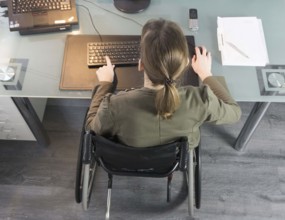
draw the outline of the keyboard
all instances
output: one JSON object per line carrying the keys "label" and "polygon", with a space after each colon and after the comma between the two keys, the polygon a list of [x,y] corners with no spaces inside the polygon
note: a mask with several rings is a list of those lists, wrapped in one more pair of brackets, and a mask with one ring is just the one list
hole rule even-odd
{"label": "keyboard", "polygon": [[137,65],[140,57],[140,49],[139,51],[140,42],[138,41],[112,41],[108,42],[91,42],[87,43],[87,64],[89,67],[93,67],[102,66],[106,64],[105,56],[107,55],[110,57],[112,64],[119,66],[126,66]]}
{"label": "keyboard", "polygon": [[25,13],[33,12],[37,12],[49,10],[71,10],[71,5],[70,0],[12,0],[12,9],[14,14]]}

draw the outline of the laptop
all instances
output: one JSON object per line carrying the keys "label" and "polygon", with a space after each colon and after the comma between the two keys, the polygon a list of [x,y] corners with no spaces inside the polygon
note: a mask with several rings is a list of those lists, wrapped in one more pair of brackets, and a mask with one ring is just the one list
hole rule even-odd
{"label": "laptop", "polygon": [[78,20],[75,2],[75,0],[8,0],[8,9],[9,25],[10,31],[19,31],[21,35],[29,34],[49,32],[70,30],[72,27],[72,25],[78,24]]}

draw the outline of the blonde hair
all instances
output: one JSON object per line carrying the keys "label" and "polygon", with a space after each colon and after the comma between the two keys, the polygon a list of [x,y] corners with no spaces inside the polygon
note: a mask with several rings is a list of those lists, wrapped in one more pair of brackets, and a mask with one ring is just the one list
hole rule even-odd
{"label": "blonde hair", "polygon": [[145,72],[154,85],[165,85],[157,93],[155,103],[158,114],[165,119],[169,119],[180,105],[180,99],[178,91],[176,87],[176,81],[184,72],[189,62],[188,45],[185,37],[180,27],[176,23],[161,19],[156,20],[151,20],[146,23],[142,29],[141,46],[141,61],[143,64]]}

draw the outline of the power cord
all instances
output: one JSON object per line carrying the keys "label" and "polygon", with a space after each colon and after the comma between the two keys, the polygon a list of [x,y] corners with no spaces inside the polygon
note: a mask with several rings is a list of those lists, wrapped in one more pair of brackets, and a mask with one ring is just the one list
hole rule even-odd
{"label": "power cord", "polygon": [[[125,16],[119,14],[105,8],[98,4],[97,3],[86,0],[82,0],[82,1],[87,2],[107,12],[118,16],[124,19],[129,20],[133,22],[141,27],[143,26],[143,25],[135,20]],[[90,18],[91,23],[94,29],[99,36],[101,43],[102,41],[102,37],[98,29],[95,25],[90,11],[88,7],[84,5],[80,4],[76,4],[76,5],[85,9],[85,11],[86,9]]]}
{"label": "power cord", "polygon": [[99,36],[101,43],[102,41],[102,37],[99,31],[95,25],[90,12],[89,8],[83,5],[77,4],[76,5],[81,7],[87,10],[88,12],[89,18],[90,16],[91,23],[94,29]]}
{"label": "power cord", "polygon": [[[141,27],[144,25],[135,20],[130,18],[114,12],[114,11],[109,10],[103,7],[99,4],[94,2],[95,1],[83,0],[81,1],[87,2],[107,12],[115,15],[122,18],[133,22]],[[93,26],[96,31],[99,35],[100,37],[100,34],[97,28],[95,28],[91,14],[89,10],[86,6],[77,4],[78,6],[82,6],[83,7],[87,10],[88,10],[89,15]]]}

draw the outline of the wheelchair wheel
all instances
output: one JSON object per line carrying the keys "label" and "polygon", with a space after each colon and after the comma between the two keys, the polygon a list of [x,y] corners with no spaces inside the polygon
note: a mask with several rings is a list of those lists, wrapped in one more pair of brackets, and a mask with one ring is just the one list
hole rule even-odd
{"label": "wheelchair wheel", "polygon": [[201,203],[201,168],[200,151],[200,146],[199,146],[195,148],[194,153],[195,153],[194,158],[194,175],[195,181],[194,179],[195,187],[195,205],[197,209],[200,209]]}
{"label": "wheelchair wheel", "polygon": [[97,163],[93,155],[92,154],[92,158],[90,162],[91,163],[83,164],[82,169],[82,201],[83,209],[86,210],[88,209],[92,191],[94,179],[97,167]]}
{"label": "wheelchair wheel", "polygon": [[85,132],[84,127],[81,132],[80,142],[79,147],[78,154],[77,165],[76,174],[75,191],[75,199],[77,203],[81,203],[82,199],[82,180],[83,175],[82,170],[83,165],[82,161],[83,157],[83,150],[84,134]]}
{"label": "wheelchair wheel", "polygon": [[195,170],[194,163],[194,150],[192,149],[189,150],[188,160],[188,164],[186,172],[187,187],[188,195],[188,212],[190,217],[193,217],[194,215],[194,205],[195,207],[194,199],[195,195],[194,188],[194,180],[195,182],[194,175]]}

